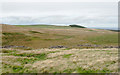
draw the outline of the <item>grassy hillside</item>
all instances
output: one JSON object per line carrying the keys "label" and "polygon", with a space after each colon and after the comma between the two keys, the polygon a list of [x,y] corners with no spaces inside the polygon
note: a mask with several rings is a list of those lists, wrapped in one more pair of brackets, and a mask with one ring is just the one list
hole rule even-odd
{"label": "grassy hillside", "polygon": [[2,31],[3,36],[2,38],[3,42],[3,46],[6,45],[19,45],[17,46],[21,45],[33,48],[48,48],[52,46],[61,45],[72,48],[80,48],[76,45],[87,44],[92,44],[101,45],[106,46],[104,45],[108,46],[112,45],[113,46],[117,46],[118,44],[118,33],[116,32],[105,30],[97,29],[81,28],[74,28],[67,26],[69,27],[65,26],[52,26],[34,25],[36,26],[32,25],[28,25],[16,26],[6,25],[4,25],[2,26],[3,32]]}
{"label": "grassy hillside", "polygon": [[[31,47],[29,48],[6,48],[0,49],[2,53],[2,73],[88,73],[113,73],[118,72],[118,50],[117,48],[91,47],[94,46],[117,46],[118,44],[118,32],[111,31],[99,29],[79,28],[70,27],[64,26],[44,26],[34,25],[36,26],[30,25],[17,26],[9,25],[2,25],[2,42],[3,46],[11,45],[16,46],[20,46]],[[64,46],[68,48],[49,48],[52,46],[57,46],[59,45]]]}

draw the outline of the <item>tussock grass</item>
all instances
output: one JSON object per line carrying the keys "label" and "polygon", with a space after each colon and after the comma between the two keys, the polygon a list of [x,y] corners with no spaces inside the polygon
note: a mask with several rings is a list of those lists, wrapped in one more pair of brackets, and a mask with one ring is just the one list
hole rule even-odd
{"label": "tussock grass", "polygon": [[45,59],[47,55],[44,53],[39,54],[35,54],[29,53],[30,54],[26,53],[19,53],[21,54],[15,53],[11,53],[10,55],[23,57],[30,57],[39,58],[40,60],[44,60]]}
{"label": "tussock grass", "polygon": [[[118,72],[118,49],[112,48],[114,49],[110,49],[111,48],[107,49],[71,49],[67,50],[59,49],[48,49],[30,50],[22,50],[16,49],[17,52],[13,52],[13,53],[10,52],[5,52],[5,54],[3,53],[2,61],[3,67],[3,73],[107,73]],[[12,49],[4,49],[7,51],[7,50],[11,51],[15,51]]]}

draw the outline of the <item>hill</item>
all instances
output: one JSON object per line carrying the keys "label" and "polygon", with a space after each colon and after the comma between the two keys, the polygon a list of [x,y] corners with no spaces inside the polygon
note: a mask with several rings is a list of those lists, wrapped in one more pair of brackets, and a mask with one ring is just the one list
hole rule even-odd
{"label": "hill", "polygon": [[[10,45],[25,46],[33,48],[49,48],[53,46],[60,46],[58,45],[64,46],[70,48],[81,48],[80,44],[81,45],[92,45],[109,46],[117,46],[118,44],[118,33],[116,32],[106,30],[96,29],[82,28],[78,28],[63,26],[48,26],[32,25],[22,25],[18,26],[8,25],[2,25],[2,29],[3,39],[2,37],[3,42],[3,46]],[[87,46],[82,46],[85,47]]]}

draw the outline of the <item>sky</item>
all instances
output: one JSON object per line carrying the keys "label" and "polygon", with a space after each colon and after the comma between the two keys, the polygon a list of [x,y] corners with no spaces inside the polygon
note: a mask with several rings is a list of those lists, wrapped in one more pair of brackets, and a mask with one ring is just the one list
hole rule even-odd
{"label": "sky", "polygon": [[42,0],[37,2],[36,0],[29,0],[29,2],[26,0],[22,1],[24,0],[19,1],[11,0],[11,2],[7,0],[5,0],[0,3],[1,4],[0,9],[0,23],[2,23],[14,25],[18,24],[16,25],[37,24],[42,24],[59,25],[65,25],[76,24],[88,27],[117,27],[118,25],[118,4],[117,0],[111,0],[107,1],[99,0],[92,0],[92,2],[90,2],[87,0],[80,0],[82,1],[74,0],[58,0],[60,1],[51,0],[51,2],[47,0]]}

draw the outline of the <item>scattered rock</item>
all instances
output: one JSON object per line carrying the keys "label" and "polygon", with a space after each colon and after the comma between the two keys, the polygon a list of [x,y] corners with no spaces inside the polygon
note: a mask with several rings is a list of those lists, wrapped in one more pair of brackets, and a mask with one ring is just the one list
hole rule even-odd
{"label": "scattered rock", "polygon": [[[89,47],[94,48],[120,48],[120,46],[106,46],[94,45],[86,44],[84,45],[76,45],[79,47],[88,47],[91,48]],[[5,45],[7,46],[0,47],[0,49],[3,48],[28,48],[30,47],[20,46],[9,45]],[[68,48],[65,46],[57,45],[59,46],[53,46],[49,48]]]}
{"label": "scattered rock", "polygon": [[116,48],[120,48],[120,46],[115,46],[117,47],[113,47]]}
{"label": "scattered rock", "polygon": [[51,46],[53,47],[49,47],[52,48],[68,48],[64,46]]}
{"label": "scattered rock", "polygon": [[79,46],[85,46],[83,45],[76,45]]}
{"label": "scattered rock", "polygon": [[93,47],[100,47],[100,45],[93,45]]}
{"label": "scattered rock", "polygon": [[5,45],[7,46],[0,47],[1,48],[29,48],[24,46],[19,46],[9,45]]}
{"label": "scattered rock", "polygon": [[120,48],[120,46],[115,46],[117,47],[113,46],[107,46],[95,45],[85,44],[83,45],[78,45],[76,46],[82,47],[86,47],[99,48]]}
{"label": "scattered rock", "polygon": [[91,45],[90,44],[86,44],[83,46],[91,47]]}
{"label": "scattered rock", "polygon": [[103,48],[110,48],[108,46],[104,46]]}
{"label": "scattered rock", "polygon": [[115,48],[113,46],[109,46],[109,48]]}
{"label": "scattered rock", "polygon": [[83,47],[101,47],[98,45],[94,45],[86,44],[84,45],[78,45],[76,46]]}

